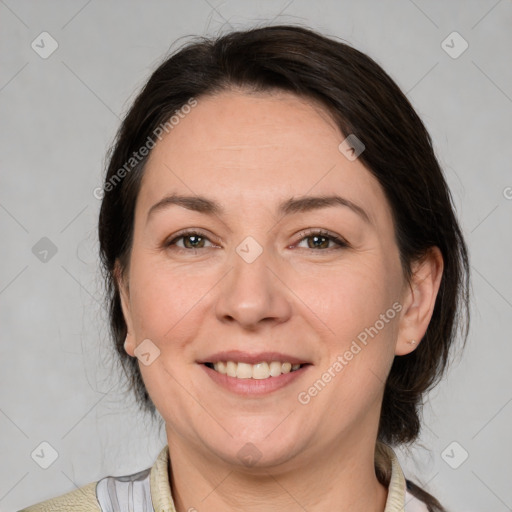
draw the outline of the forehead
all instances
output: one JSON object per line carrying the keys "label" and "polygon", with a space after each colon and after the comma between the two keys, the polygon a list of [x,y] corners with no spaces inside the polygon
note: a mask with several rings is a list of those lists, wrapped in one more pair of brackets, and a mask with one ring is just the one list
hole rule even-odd
{"label": "forehead", "polygon": [[[290,158],[299,160],[305,153],[304,143],[306,138],[310,140],[308,155],[312,160],[327,150],[331,152],[337,148],[336,141],[342,136],[326,110],[318,104],[287,92],[264,93],[251,93],[239,91],[226,91],[216,95],[199,98],[197,106],[183,118],[161,142],[153,153],[155,157],[167,150],[171,150],[175,153],[189,151],[187,160],[200,159],[207,153],[215,152],[219,158],[232,159],[235,166],[237,157],[246,158],[252,155],[258,155],[258,162],[244,161],[247,167],[256,167],[261,159],[267,161],[280,157],[280,150]],[[290,150],[295,150],[295,158]],[[311,152],[314,143],[316,150]]]}
{"label": "forehead", "polygon": [[242,206],[250,210],[254,207],[272,208],[272,203],[277,203],[292,196],[339,194],[364,206],[372,220],[389,217],[389,208],[379,183],[359,160],[350,161],[339,151],[338,146],[345,138],[327,111],[320,104],[285,92],[256,94],[238,91],[227,91],[216,95],[197,98],[197,105],[187,114],[156,144],[147,162],[137,205],[146,210],[164,196],[174,192],[211,197],[229,209],[231,201],[235,201],[238,212]]}

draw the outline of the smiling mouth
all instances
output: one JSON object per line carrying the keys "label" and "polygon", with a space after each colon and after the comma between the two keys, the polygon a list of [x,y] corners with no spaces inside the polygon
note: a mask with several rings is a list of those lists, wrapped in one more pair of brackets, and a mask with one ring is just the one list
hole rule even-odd
{"label": "smiling mouth", "polygon": [[281,362],[277,361],[267,362],[262,362],[255,364],[251,364],[240,362],[227,361],[225,362],[220,361],[215,363],[203,363],[209,368],[221,374],[240,379],[249,379],[262,380],[277,377],[281,375],[297,371],[308,364],[292,364],[288,362]]}

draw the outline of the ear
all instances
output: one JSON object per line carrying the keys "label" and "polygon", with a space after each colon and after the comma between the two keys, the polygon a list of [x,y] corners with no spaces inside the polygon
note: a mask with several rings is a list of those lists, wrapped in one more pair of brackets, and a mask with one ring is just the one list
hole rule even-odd
{"label": "ear", "polygon": [[128,280],[125,277],[121,269],[121,265],[117,259],[114,268],[114,276],[116,281],[120,296],[121,307],[127,328],[127,336],[124,345],[125,350],[130,356],[135,357],[134,351],[136,347],[134,334],[132,317],[131,313],[130,300]]}
{"label": "ear", "polygon": [[414,263],[411,269],[413,273],[410,284],[406,285],[402,299],[403,311],[400,322],[397,341],[395,349],[395,355],[405,355],[416,349],[425,334],[432,316],[441,281],[444,265],[442,254],[438,247],[432,246],[424,257]]}

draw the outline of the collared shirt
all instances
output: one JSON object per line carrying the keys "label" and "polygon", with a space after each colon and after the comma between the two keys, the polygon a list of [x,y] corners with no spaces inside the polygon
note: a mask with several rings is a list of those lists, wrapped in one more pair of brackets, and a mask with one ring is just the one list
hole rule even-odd
{"label": "collared shirt", "polygon": [[[70,510],[81,512],[176,512],[170,489],[169,469],[169,450],[167,445],[161,451],[152,467],[133,474],[119,477],[108,476],[97,481],[55,498],[47,500],[24,509],[18,512],[66,512]],[[384,512],[427,512],[427,506],[407,492],[405,478],[394,451],[386,445],[382,445],[390,468],[390,479],[386,504]]]}

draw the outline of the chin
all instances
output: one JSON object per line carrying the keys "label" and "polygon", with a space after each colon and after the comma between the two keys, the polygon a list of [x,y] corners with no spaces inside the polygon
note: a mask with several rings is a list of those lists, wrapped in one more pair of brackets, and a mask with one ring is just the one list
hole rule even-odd
{"label": "chin", "polygon": [[[295,459],[296,455],[304,451],[306,443],[304,432],[292,432],[289,427],[284,431],[274,427],[268,429],[268,422],[265,429],[258,428],[257,432],[247,427],[242,435],[239,431],[227,440],[225,437],[217,442],[209,438],[210,450],[230,466],[235,466],[242,470],[246,469],[251,472],[272,468],[283,465]],[[274,424],[279,425],[282,418]],[[303,439],[297,438],[299,433]]]}

